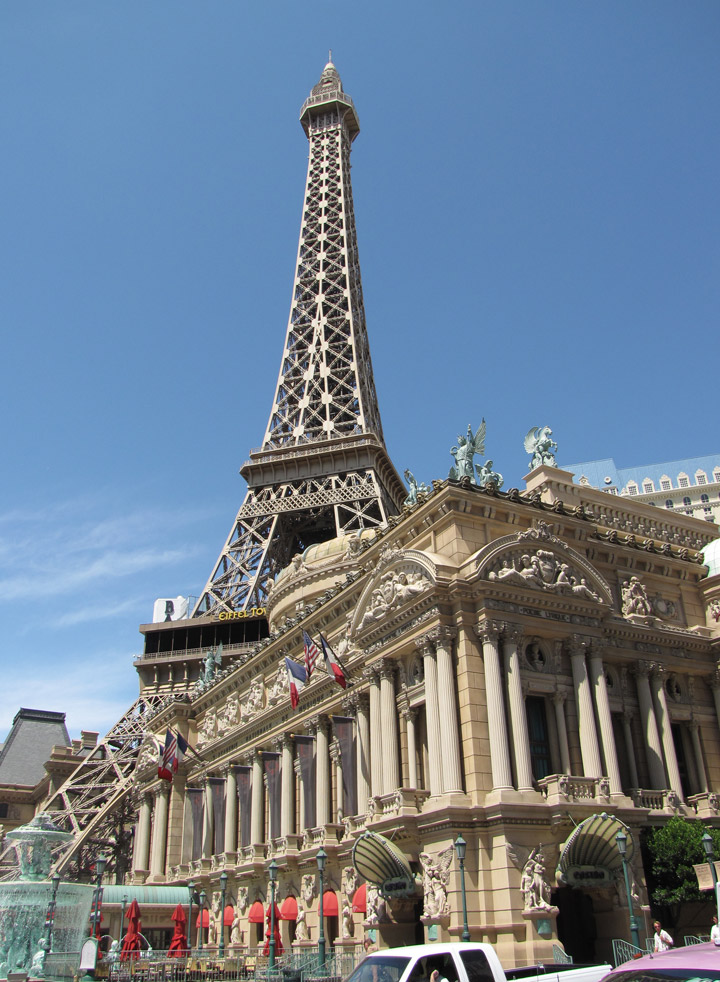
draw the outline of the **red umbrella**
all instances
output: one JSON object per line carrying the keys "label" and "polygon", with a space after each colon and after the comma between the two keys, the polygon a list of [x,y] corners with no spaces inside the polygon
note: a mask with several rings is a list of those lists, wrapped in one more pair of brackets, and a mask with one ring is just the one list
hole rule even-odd
{"label": "red umbrella", "polygon": [[[281,940],[279,927],[280,917],[280,911],[278,905],[274,904],[274,924],[275,930],[274,934],[275,940],[275,952],[276,956],[282,954],[284,949]],[[263,952],[264,956],[269,954],[269,947],[271,932],[271,906],[268,904],[266,915],[267,930]]]}
{"label": "red umbrella", "polygon": [[170,917],[175,923],[174,933],[168,951],[168,957],[184,957],[189,953],[186,932],[186,917],[185,912],[181,904],[178,904]]}
{"label": "red umbrella", "polygon": [[134,898],[131,904],[127,911],[125,916],[128,921],[128,928],[123,943],[120,956],[120,960],[138,959],[140,954],[141,945],[140,932],[140,910],[137,902]]}

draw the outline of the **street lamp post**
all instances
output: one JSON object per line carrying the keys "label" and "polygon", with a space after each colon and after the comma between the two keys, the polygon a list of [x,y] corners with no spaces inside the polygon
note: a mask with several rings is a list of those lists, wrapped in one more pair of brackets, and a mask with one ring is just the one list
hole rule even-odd
{"label": "street lamp post", "polygon": [[105,868],[107,864],[107,860],[105,856],[99,855],[96,860],[95,864],[96,872],[96,885],[94,897],[93,914],[93,935],[97,937],[101,914],[102,896],[102,879]]}
{"label": "street lamp post", "polygon": [[227,882],[228,878],[227,874],[224,870],[220,875],[221,899],[221,909],[220,932],[218,950],[218,954],[220,958],[224,958],[225,940],[225,906]]}
{"label": "street lamp post", "polygon": [[128,901],[128,897],[127,894],[124,894],[122,900],[121,914],[120,929],[120,943],[122,947],[122,942],[124,922],[126,909]]}
{"label": "street lamp post", "polygon": [[616,842],[621,858],[623,869],[629,913],[629,917],[630,929],[635,947],[641,949],[638,927],[633,908],[632,898],[626,856],[627,846],[627,836],[622,830],[616,834]]}
{"label": "street lamp post", "polygon": [[201,952],[203,948],[203,930],[204,908],[206,897],[204,889],[199,896],[199,907],[200,911],[199,916],[200,925],[198,935],[198,940],[197,947]]}
{"label": "street lamp post", "polygon": [[318,945],[318,954],[319,964],[321,968],[325,966],[325,945],[324,922],[324,872],[327,856],[321,846],[316,855],[316,859],[318,868],[320,889],[319,890],[319,922]]}
{"label": "street lamp post", "polygon": [[[715,899],[716,913],[718,913],[718,879],[714,859],[714,847],[711,835],[706,831],[702,837],[702,842],[710,868],[712,877]],[[719,922],[720,924],[720,915]]]}
{"label": "street lamp post", "polygon": [[192,911],[195,887],[195,882],[191,880],[188,883],[189,903],[188,918],[188,947],[192,953]]}
{"label": "street lamp post", "polygon": [[470,935],[468,923],[465,881],[465,857],[467,844],[460,833],[454,843],[459,862],[460,871],[463,917],[463,929],[461,939],[464,942],[470,942]]}
{"label": "street lamp post", "polygon": [[52,938],[54,926],[55,913],[57,904],[57,896],[60,880],[60,875],[56,873],[51,877],[52,887],[52,893],[51,900],[48,907],[47,922],[47,950],[52,952]]}
{"label": "street lamp post", "polygon": [[275,965],[276,944],[275,935],[275,892],[278,867],[276,862],[273,858],[269,866],[270,888],[270,926],[269,953],[268,968],[272,970]]}

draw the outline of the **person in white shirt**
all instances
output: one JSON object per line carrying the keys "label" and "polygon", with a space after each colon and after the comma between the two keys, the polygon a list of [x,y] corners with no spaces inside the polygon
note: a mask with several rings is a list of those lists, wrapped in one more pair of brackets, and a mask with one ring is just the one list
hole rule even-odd
{"label": "person in white shirt", "polygon": [[720,947],[720,927],[718,924],[718,919],[717,915],[713,915],[713,925],[711,929],[710,936],[711,941],[717,946]]}
{"label": "person in white shirt", "polygon": [[660,922],[656,920],[653,924],[655,930],[654,939],[654,952],[661,952],[666,951],[673,947],[674,943],[671,937],[662,927]]}

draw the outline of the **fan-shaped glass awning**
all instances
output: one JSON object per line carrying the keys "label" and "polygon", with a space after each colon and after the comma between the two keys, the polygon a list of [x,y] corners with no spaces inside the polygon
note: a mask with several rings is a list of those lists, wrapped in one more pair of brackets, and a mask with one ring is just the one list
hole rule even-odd
{"label": "fan-shaped glass awning", "polygon": [[591,870],[608,870],[608,880],[622,874],[622,860],[616,839],[619,831],[627,835],[626,860],[631,862],[635,848],[631,832],[619,819],[603,813],[588,817],[574,829],[561,848],[557,869],[564,881],[580,886],[585,878],[588,886],[592,885]]}

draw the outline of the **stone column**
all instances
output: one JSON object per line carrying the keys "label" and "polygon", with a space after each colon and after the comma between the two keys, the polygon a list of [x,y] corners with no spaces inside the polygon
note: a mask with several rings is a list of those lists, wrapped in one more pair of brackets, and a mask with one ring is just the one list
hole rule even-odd
{"label": "stone column", "polygon": [[380,689],[380,680],[378,672],[375,666],[364,670],[365,677],[369,679],[370,684],[369,693],[370,735],[371,746],[370,751],[370,792],[372,796],[380,796],[383,791],[383,736],[381,728]]}
{"label": "stone column", "polygon": [[561,761],[561,768],[563,773],[569,775],[572,773],[567,732],[567,728],[564,705],[565,703],[565,693],[557,690],[553,694],[552,698],[554,707],[556,724]]}
{"label": "stone column", "polygon": [[680,800],[684,799],[683,790],[671,728],[671,722],[664,685],[666,674],[663,668],[656,665],[651,674],[651,691],[654,690],[656,710],[659,730],[663,748],[670,787],[678,796]]}
{"label": "stone column", "polygon": [[252,768],[251,815],[251,845],[257,845],[265,842],[264,788],[264,772],[262,759],[257,749],[252,757]]}
{"label": "stone column", "polygon": [[363,693],[358,696],[357,703],[357,726],[356,743],[357,765],[357,785],[358,807],[359,814],[365,814],[367,810],[367,805],[370,794],[370,768],[369,764],[370,744],[369,711],[369,699],[367,693]]}
{"label": "stone column", "polygon": [[396,666],[390,659],[382,659],[380,673],[381,678],[380,687],[381,720],[383,751],[383,794],[390,794],[400,787],[399,760],[399,748],[394,678],[395,680]]}
{"label": "stone column", "polygon": [[422,652],[424,677],[429,780],[431,796],[438,796],[442,793],[441,737],[438,698],[437,667],[434,648],[428,636],[424,636],[416,641],[416,647]]}
{"label": "stone column", "polygon": [[206,777],[203,787],[203,819],[202,842],[202,858],[209,859],[213,856],[214,842],[214,813],[211,786],[209,781]]}
{"label": "stone column", "polygon": [[601,736],[604,757],[611,794],[622,795],[622,785],[613,730],[606,678],[600,650],[593,645],[589,655],[589,665],[591,682],[594,690]]}
{"label": "stone column", "polygon": [[344,816],[343,807],[343,780],[342,761],[338,739],[334,738],[330,740],[329,753],[332,765],[332,783],[334,790],[334,799],[331,793],[331,805],[332,821],[340,825]]}
{"label": "stone column", "polygon": [[281,740],[281,832],[281,836],[287,836],[293,834],[295,830],[295,799],[294,792],[295,788],[294,755],[294,742],[290,734],[285,733]]}
{"label": "stone column", "polygon": [[165,857],[167,834],[169,790],[169,786],[158,788],[155,792],[155,801],[152,842],[152,850],[150,872],[152,879],[164,878],[165,870]]}
{"label": "stone column", "polygon": [[521,680],[518,647],[522,637],[522,626],[506,623],[503,630],[503,644],[510,716],[511,741],[514,751],[518,790],[523,791],[533,790],[533,779],[527,718]]}
{"label": "stone column", "polygon": [[436,654],[439,718],[443,765],[441,772],[442,787],[443,793],[462,792],[463,788],[455,679],[452,654],[452,642],[456,632],[451,627],[440,626],[430,633],[430,640],[434,643]]}
{"label": "stone column", "polygon": [[325,716],[316,716],[310,721],[316,735],[316,819],[318,828],[331,823],[330,774],[330,765],[328,731],[328,722]]}
{"label": "stone column", "polygon": [[571,644],[570,653],[575,696],[577,704],[580,744],[584,777],[600,778],[603,772],[598,741],[592,697],[585,660],[585,654],[589,643],[576,635]]}
{"label": "stone column", "polygon": [[296,778],[297,798],[298,804],[298,832],[304,831],[306,827],[305,810],[305,801],[302,772],[300,764],[300,759],[296,756],[293,763],[294,770]]}
{"label": "stone column", "polygon": [[418,787],[417,773],[417,752],[415,726],[417,711],[407,706],[403,711],[403,715],[406,723],[408,762],[408,787],[413,789]]}
{"label": "stone column", "polygon": [[237,848],[238,810],[237,779],[233,766],[227,766],[224,770],[226,786],[225,815],[224,842],[224,853],[235,853]]}
{"label": "stone column", "polygon": [[693,720],[689,725],[699,786],[701,791],[706,792],[709,790],[703,757],[698,724]]}
{"label": "stone column", "polygon": [[711,689],[718,723],[720,726],[720,661],[718,664],[713,674],[708,679],[708,683]]}
{"label": "stone column", "polygon": [[653,790],[661,790],[666,788],[667,784],[663,760],[662,747],[653,705],[649,681],[651,666],[650,662],[638,661],[634,669],[638,694],[639,707],[644,733],[649,772]]}
{"label": "stone column", "polygon": [[501,623],[485,619],[477,624],[476,633],[482,644],[488,717],[488,734],[490,749],[493,790],[513,789],[508,737],[503,694],[502,677],[498,644],[499,635],[502,627]]}
{"label": "stone column", "polygon": [[137,825],[134,864],[133,868],[135,873],[149,871],[150,836],[152,809],[152,798],[150,794],[144,793],[141,800]]}
{"label": "stone column", "polygon": [[639,788],[639,783],[632,730],[633,713],[624,708],[622,719],[623,731],[628,765],[630,773],[631,786],[636,789]]}

